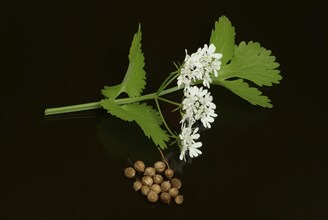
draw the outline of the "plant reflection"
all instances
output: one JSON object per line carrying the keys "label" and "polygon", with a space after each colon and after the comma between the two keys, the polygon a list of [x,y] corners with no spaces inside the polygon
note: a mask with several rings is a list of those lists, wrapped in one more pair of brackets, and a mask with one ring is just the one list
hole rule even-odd
{"label": "plant reflection", "polygon": [[[136,124],[132,123],[128,123],[111,116],[107,116],[102,118],[99,122],[97,126],[97,135],[99,140],[108,154],[115,159],[125,160],[128,159],[132,165],[132,163],[137,160],[143,160],[147,164],[152,164],[156,161],[161,159],[161,155],[157,149],[157,148],[149,139],[145,137],[141,130]],[[177,172],[182,173],[183,167],[186,163],[191,163],[191,158],[186,161],[179,161],[179,150],[177,146],[170,146],[167,150],[163,151],[164,156],[167,160],[171,168]]]}

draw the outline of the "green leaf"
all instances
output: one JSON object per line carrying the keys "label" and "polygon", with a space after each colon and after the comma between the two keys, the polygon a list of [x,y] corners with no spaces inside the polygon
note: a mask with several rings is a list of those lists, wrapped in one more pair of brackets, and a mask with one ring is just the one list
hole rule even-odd
{"label": "green leaf", "polygon": [[233,55],[233,51],[235,43],[235,29],[232,25],[228,18],[224,16],[221,16],[217,22],[215,23],[215,27],[211,34],[210,40],[210,44],[214,44],[216,47],[216,52],[223,54],[223,56],[221,60],[223,66],[229,61],[232,59]]}
{"label": "green leaf", "polygon": [[271,55],[271,51],[261,47],[259,43],[255,43],[251,41],[247,44],[242,41],[239,46],[235,46],[234,52],[234,56],[230,63],[222,68],[219,73],[217,80],[224,80],[235,77],[246,79],[251,81],[259,86],[265,85],[266,86],[270,86],[274,83],[278,84],[282,78],[278,69],[275,69],[280,65],[275,61],[275,57]]}
{"label": "green leaf", "polygon": [[257,88],[251,87],[249,87],[248,83],[244,82],[241,78],[236,80],[226,81],[217,81],[213,83],[220,85],[221,85],[225,87],[242,98],[254,105],[258,105],[263,107],[272,108],[271,100],[266,96],[263,96],[261,90],[260,92]]}
{"label": "green leaf", "polygon": [[101,104],[104,109],[108,110],[108,112],[117,117],[123,120],[131,122],[134,121],[139,125],[147,137],[152,139],[155,144],[164,150],[167,146],[166,143],[169,139],[169,136],[166,131],[161,128],[162,120],[158,112],[150,106],[143,104],[136,103],[121,105],[116,104],[114,100],[109,99],[101,100]]}
{"label": "green leaf", "polygon": [[101,90],[101,93],[106,97],[111,99],[115,99],[118,95],[119,96],[122,86],[122,84],[119,84],[115,86],[105,86],[103,90]]}
{"label": "green leaf", "polygon": [[123,80],[121,84],[114,86],[109,87],[105,87],[102,91],[103,95],[109,98],[114,99],[124,92],[128,94],[129,97],[136,97],[140,96],[146,84],[146,73],[144,69],[144,57],[143,53],[141,49],[141,41],[142,37],[141,28],[139,24],[138,32],[134,35],[129,54],[128,59],[129,57],[129,65],[127,71]]}
{"label": "green leaf", "polygon": [[274,83],[279,84],[282,78],[278,69],[279,65],[275,60],[275,57],[271,55],[271,51],[261,47],[259,43],[255,43],[251,41],[247,44],[243,42],[235,46],[233,57],[229,63],[220,69],[218,77],[213,79],[214,84],[222,85],[247,101],[254,105],[259,105],[263,107],[273,108],[270,100],[267,96],[263,96],[261,92],[257,88],[251,87],[243,80],[248,80],[259,86],[272,86]]}

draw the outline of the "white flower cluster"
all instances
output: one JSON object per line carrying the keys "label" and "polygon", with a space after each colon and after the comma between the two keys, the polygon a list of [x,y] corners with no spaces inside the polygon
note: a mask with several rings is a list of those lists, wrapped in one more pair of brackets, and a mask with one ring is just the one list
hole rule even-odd
{"label": "white flower cluster", "polygon": [[222,54],[218,53],[215,53],[216,47],[212,44],[208,47],[206,43],[203,48],[199,48],[197,52],[192,54],[189,56],[186,50],[186,55],[183,67],[181,69],[181,75],[177,78],[178,82],[177,83],[179,87],[184,86],[185,90],[197,80],[202,80],[204,86],[210,88],[210,84],[212,81],[211,75],[213,72],[215,77],[219,76],[218,75],[218,70],[220,69],[221,63],[220,59],[222,58]]}
{"label": "white flower cluster", "polygon": [[209,47],[205,44],[203,48],[199,48],[197,52],[190,55],[186,54],[185,60],[182,68],[181,69],[181,73],[177,79],[178,88],[184,86],[184,99],[182,103],[182,109],[183,115],[181,121],[181,132],[179,136],[181,143],[180,160],[185,159],[185,155],[188,151],[190,157],[196,157],[203,153],[198,149],[202,146],[202,142],[196,142],[200,136],[198,133],[198,127],[193,127],[196,121],[200,120],[205,128],[211,128],[211,124],[217,115],[215,112],[216,106],[213,102],[213,98],[208,90],[201,87],[193,86],[199,80],[205,87],[210,88],[210,83],[212,83],[212,73],[216,77],[218,76],[218,72],[221,66],[221,62],[222,54],[218,53],[215,53],[216,48],[212,43]]}

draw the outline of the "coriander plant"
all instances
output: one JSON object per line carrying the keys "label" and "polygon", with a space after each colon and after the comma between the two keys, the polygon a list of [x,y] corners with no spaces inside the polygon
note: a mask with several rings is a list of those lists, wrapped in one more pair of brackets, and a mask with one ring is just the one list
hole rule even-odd
{"label": "coriander plant", "polygon": [[[194,53],[189,54],[186,49],[186,55],[183,63],[167,76],[156,92],[148,94],[142,94],[146,84],[146,77],[144,57],[141,47],[141,41],[142,35],[140,26],[133,38],[128,58],[129,64],[124,79],[119,85],[107,86],[101,91],[104,96],[103,100],[91,103],[46,109],[44,115],[49,115],[80,111],[100,108],[104,108],[112,115],[129,122],[136,122],[141,128],[146,136],[152,139],[155,145],[165,150],[170,142],[177,142],[180,150],[180,160],[186,159],[186,155],[197,157],[202,153],[200,149],[202,144],[199,140],[200,136],[198,127],[196,122],[200,122],[205,128],[210,128],[217,116],[215,112],[216,106],[213,102],[213,98],[210,92],[211,86],[218,85],[222,86],[254,105],[269,108],[273,108],[270,99],[262,94],[258,87],[251,87],[248,81],[259,87],[277,85],[282,78],[278,69],[279,65],[271,54],[271,51],[261,47],[259,43],[251,41],[247,43],[243,41],[235,45],[235,30],[227,17],[221,16],[212,31],[209,43],[200,48]],[[166,122],[161,110],[160,101],[176,106],[181,115],[181,131],[172,131]],[[175,92],[183,92],[183,101],[179,103],[165,98],[166,95]],[[145,103],[146,100],[154,100],[155,108]],[[122,93],[127,94],[127,98],[118,98]]]}

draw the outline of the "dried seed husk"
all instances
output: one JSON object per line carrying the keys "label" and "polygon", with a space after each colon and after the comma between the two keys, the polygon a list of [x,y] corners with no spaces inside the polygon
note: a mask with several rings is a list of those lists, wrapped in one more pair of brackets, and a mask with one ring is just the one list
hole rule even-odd
{"label": "dried seed husk", "polygon": [[135,170],[139,172],[144,172],[145,168],[145,165],[143,161],[138,160],[138,161],[135,162],[134,165]]}
{"label": "dried seed husk", "polygon": [[179,196],[179,190],[176,188],[170,188],[169,191],[170,196],[173,198],[175,198],[178,194]]}
{"label": "dried seed husk", "polygon": [[175,200],[175,203],[180,205],[181,204],[183,203],[183,195],[177,195],[174,200]]}
{"label": "dried seed husk", "polygon": [[128,178],[133,178],[135,176],[136,172],[134,168],[132,167],[127,167],[129,168],[125,168],[124,173],[124,175]]}
{"label": "dried seed husk", "polygon": [[142,183],[138,180],[136,180],[133,185],[133,189],[136,191],[139,191],[141,189],[142,185]]}
{"label": "dried seed husk", "polygon": [[170,194],[166,192],[162,192],[160,195],[160,198],[163,203],[168,204],[170,203],[171,199],[171,198]]}
{"label": "dried seed husk", "polygon": [[142,184],[149,187],[153,184],[153,180],[151,176],[143,176],[141,180]]}
{"label": "dried seed husk", "polygon": [[177,178],[173,178],[172,180],[171,178],[171,183],[172,187],[179,189],[181,188],[182,184],[181,180]]}
{"label": "dried seed husk", "polygon": [[157,193],[152,190],[150,190],[147,195],[147,197],[148,201],[153,203],[157,202],[159,197],[158,194],[159,193]]}
{"label": "dried seed husk", "polygon": [[154,176],[156,173],[156,172],[155,168],[151,167],[147,167],[144,172],[144,175],[150,176]]}
{"label": "dried seed husk", "polygon": [[141,194],[146,196],[148,194],[150,190],[151,189],[147,186],[143,185],[141,188]]}
{"label": "dried seed husk", "polygon": [[171,169],[169,168],[165,170],[165,176],[170,179],[171,178],[174,176],[174,171]]}
{"label": "dried seed husk", "polygon": [[160,193],[162,191],[161,186],[157,184],[153,184],[150,188],[151,190],[157,193]]}
{"label": "dried seed husk", "polygon": [[171,185],[169,181],[164,181],[163,183],[162,181],[161,188],[163,192],[165,192],[169,191],[169,190],[171,187]]}
{"label": "dried seed husk", "polygon": [[166,166],[164,162],[162,161],[157,161],[154,165],[154,167],[157,173],[161,173],[165,170]]}
{"label": "dried seed husk", "polygon": [[157,174],[153,176],[153,180],[155,184],[161,184],[163,181],[163,177],[159,174]]}

